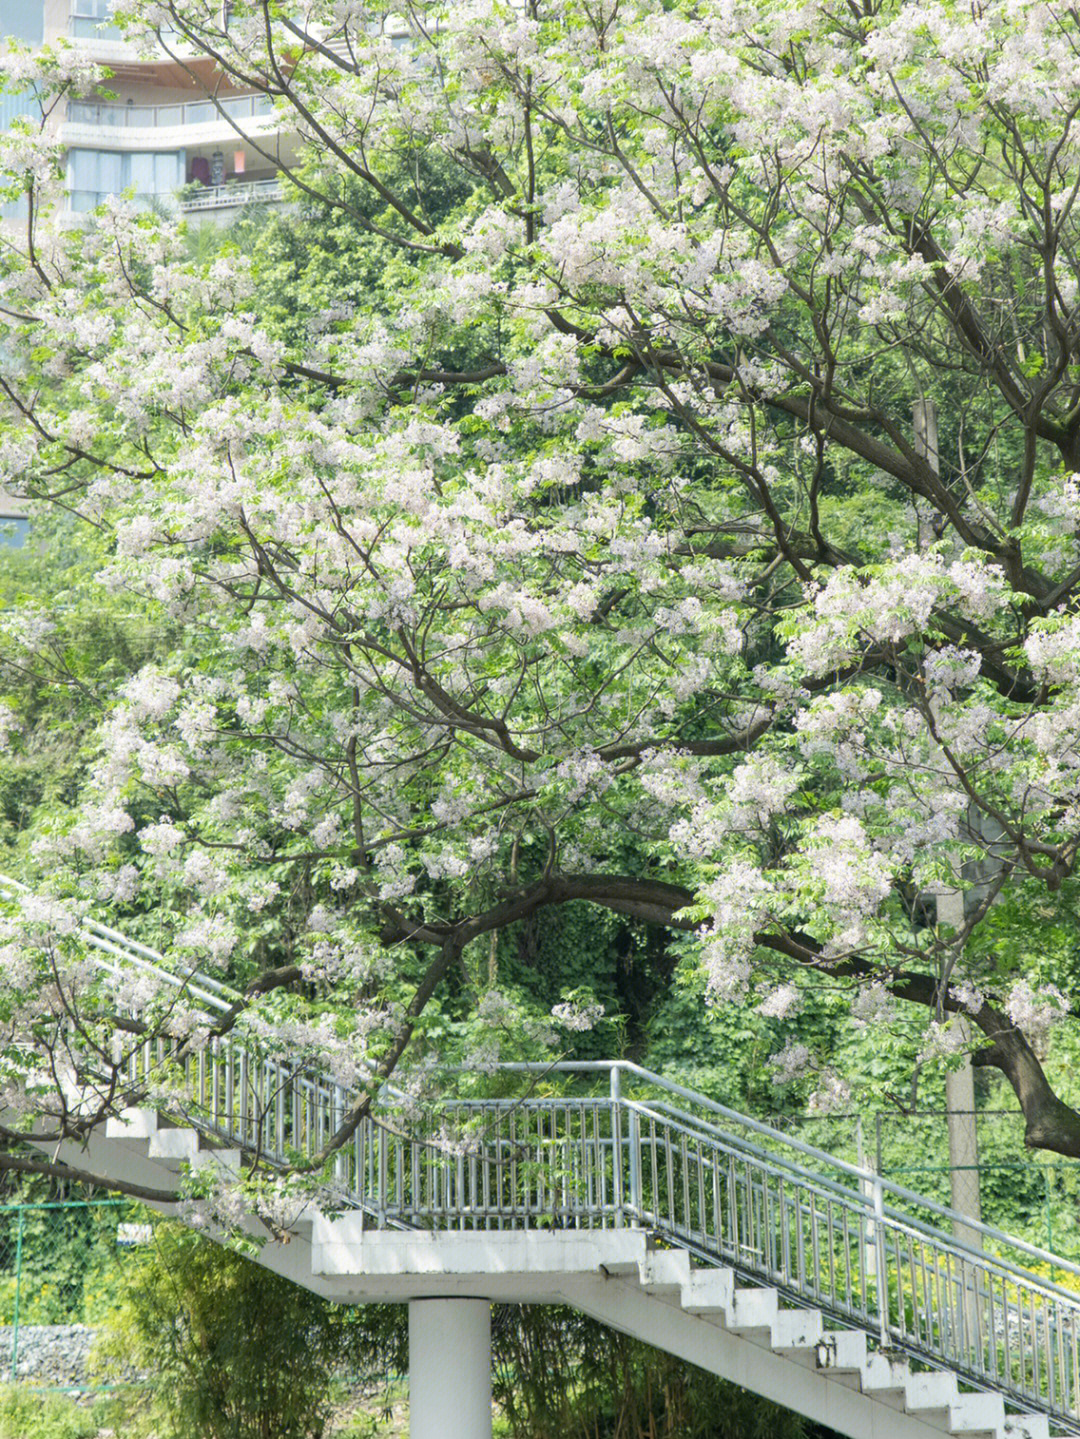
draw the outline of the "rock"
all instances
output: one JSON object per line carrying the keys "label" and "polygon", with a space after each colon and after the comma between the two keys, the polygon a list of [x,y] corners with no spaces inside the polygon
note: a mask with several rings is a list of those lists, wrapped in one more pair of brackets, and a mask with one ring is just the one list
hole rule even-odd
{"label": "rock", "polygon": [[[88,1356],[96,1335],[96,1330],[87,1325],[20,1325],[18,1331],[16,1365],[16,1379],[50,1387],[80,1387],[88,1382],[86,1370]],[[0,1382],[10,1379],[14,1332],[12,1326],[0,1326]]]}

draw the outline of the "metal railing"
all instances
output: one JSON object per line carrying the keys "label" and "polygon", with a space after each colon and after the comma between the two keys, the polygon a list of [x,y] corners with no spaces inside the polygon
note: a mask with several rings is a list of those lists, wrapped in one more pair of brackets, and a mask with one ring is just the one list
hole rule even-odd
{"label": "metal railing", "polygon": [[256,181],[209,186],[198,190],[183,193],[180,200],[181,210],[185,213],[253,204],[282,202],[285,197],[283,187],[278,179],[271,178]]}
{"label": "metal railing", "polygon": [[[477,1074],[448,1070],[443,1095],[417,1105],[386,1085],[374,1110],[325,1161],[321,1177],[337,1201],[359,1208],[378,1226],[462,1230],[601,1229],[640,1225],[710,1264],[723,1265],[869,1335],[883,1348],[897,1349],[994,1391],[1021,1408],[1049,1413],[1062,1431],[1080,1435],[1080,1265],[966,1217],[962,1223],[982,1241],[979,1249],[952,1237],[953,1212],[864,1168],[852,1165],[626,1061],[497,1066],[492,1085],[525,1087],[523,1097],[491,1098],[451,1092],[477,1086]],[[284,1168],[318,1164],[361,1094],[265,1050],[253,1038],[233,1030],[201,1047],[118,1034],[118,1052],[131,1093],[168,1081],[174,1098],[169,1111],[214,1139]],[[156,953],[88,920],[80,933],[109,969],[125,963],[152,970],[178,993],[186,991],[209,1013],[222,1014],[236,998],[225,986],[197,972],[173,976]],[[0,894],[16,887],[0,875]]]}
{"label": "metal railing", "polygon": [[203,100],[169,104],[143,105],[131,102],[119,103],[76,100],[67,103],[66,117],[69,122],[112,128],[153,128],[183,126],[211,123],[227,117],[231,119],[254,118],[273,114],[273,103],[265,94],[252,94],[222,98],[217,101]]}

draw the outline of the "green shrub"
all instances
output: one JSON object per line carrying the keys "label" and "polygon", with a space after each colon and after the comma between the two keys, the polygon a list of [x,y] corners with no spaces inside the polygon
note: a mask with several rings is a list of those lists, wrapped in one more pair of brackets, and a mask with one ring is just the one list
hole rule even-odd
{"label": "green shrub", "polygon": [[0,1439],[94,1439],[100,1429],[93,1411],[81,1406],[66,1395],[43,1393],[21,1385],[0,1385]]}
{"label": "green shrub", "polygon": [[153,1241],[126,1270],[126,1297],[104,1326],[93,1361],[99,1372],[121,1379],[133,1371],[147,1378],[151,1415],[159,1439],[322,1439],[341,1387],[340,1375],[368,1377],[404,1367],[400,1348],[401,1326],[329,1302],[178,1225],[160,1224]]}

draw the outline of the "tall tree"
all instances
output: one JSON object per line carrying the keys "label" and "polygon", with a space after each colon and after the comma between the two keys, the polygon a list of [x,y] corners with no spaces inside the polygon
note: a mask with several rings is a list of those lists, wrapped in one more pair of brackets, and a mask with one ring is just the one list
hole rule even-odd
{"label": "tall tree", "polygon": [[[169,906],[175,959],[227,967],[252,916],[290,910],[296,938],[255,980],[232,1020],[360,1085],[327,1152],[345,1142],[372,1101],[358,1053],[386,1077],[407,1058],[427,1008],[469,945],[549,908],[579,901],[677,932],[695,949],[712,999],[790,1013],[804,987],[846,985],[862,1021],[909,1003],[925,1014],[927,1056],[954,1051],[969,1016],[979,1064],[1000,1070],[1017,1095],[1031,1146],[1080,1155],[1080,1115],[1056,1093],[1036,1051],[1069,1008],[1071,915],[1080,832],[1080,322],[1077,213],[1080,21],[1073,9],[1032,0],[796,4],[786,0],[472,0],[468,3],[239,3],[127,0],[119,18],[188,69],[205,56],[234,84],[265,93],[306,138],[305,159],[289,176],[299,202],[352,227],[365,275],[375,242],[386,275],[342,306],[300,287],[282,313],[249,252],[194,259],[169,222],[110,203],[78,234],[56,225],[57,167],[28,124],[9,135],[3,158],[29,219],[6,243],[0,280],[4,415],[0,478],[12,489],[75,509],[114,546],[101,583],[130,590],[183,625],[186,640],[110,697],[96,779],[76,811],[35,839],[33,883],[56,894],[12,914],[7,962],[12,1106],[40,1109],[19,1048],[29,1026],[46,1048],[67,1043],[56,1016],[102,1000],[65,932],[71,903]],[[86,77],[49,54],[7,62],[13,85],[35,80],[44,105]],[[31,668],[49,654],[49,617],[5,616],[12,663]],[[963,921],[938,923],[935,896],[963,892]],[[55,1123],[90,1126],[118,1097],[107,1085],[97,1108]],[[569,1000],[555,1020],[587,1025],[592,1008]],[[790,1044],[776,1061],[789,1074],[808,1057]],[[404,46],[385,33],[388,12],[409,32]],[[918,431],[933,405],[938,451]],[[490,995],[479,1020],[506,1020]]]}

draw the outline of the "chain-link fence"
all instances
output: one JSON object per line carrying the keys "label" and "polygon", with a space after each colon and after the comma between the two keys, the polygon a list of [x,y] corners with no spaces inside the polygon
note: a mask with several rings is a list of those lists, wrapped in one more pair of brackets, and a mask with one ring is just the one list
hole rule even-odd
{"label": "chain-link fence", "polygon": [[150,1212],[130,1200],[73,1200],[0,1206],[0,1382],[19,1380],[44,1387],[79,1389],[98,1387],[87,1376],[87,1360],[96,1328],[122,1296],[124,1259],[134,1246],[151,1238]]}

